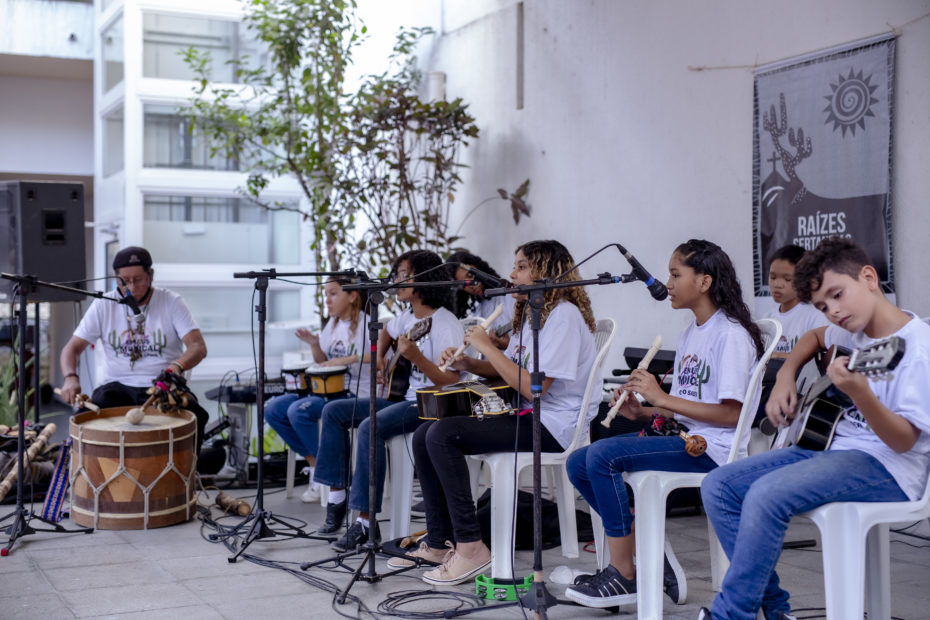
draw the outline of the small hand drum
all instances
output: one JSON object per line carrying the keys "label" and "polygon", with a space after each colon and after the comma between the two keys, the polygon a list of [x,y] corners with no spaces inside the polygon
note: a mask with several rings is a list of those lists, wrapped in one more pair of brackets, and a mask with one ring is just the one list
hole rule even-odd
{"label": "small hand drum", "polygon": [[290,367],[282,368],[281,375],[284,380],[286,393],[291,393],[303,396],[310,394],[310,387],[308,377],[305,372],[306,368],[305,364],[297,367]]}
{"label": "small hand drum", "polygon": [[313,395],[330,397],[344,394],[349,387],[346,385],[348,373],[348,367],[344,365],[323,366],[317,364],[313,364],[305,368],[305,373],[310,385],[310,391]]}

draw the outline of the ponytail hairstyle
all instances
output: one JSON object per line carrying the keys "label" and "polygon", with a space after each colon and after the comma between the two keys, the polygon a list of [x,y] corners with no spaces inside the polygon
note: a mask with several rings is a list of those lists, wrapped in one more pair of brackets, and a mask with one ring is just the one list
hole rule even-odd
{"label": "ponytail hairstyle", "polygon": [[710,276],[712,281],[708,294],[715,307],[721,309],[730,320],[737,322],[746,329],[756,347],[757,359],[761,358],[765,349],[760,328],[751,320],[750,311],[743,300],[741,287],[734,267],[729,257],[718,245],[706,240],[692,239],[676,247],[674,253],[682,257],[682,262],[693,269],[696,273]]}
{"label": "ponytail hairstyle", "polygon": [[[448,262],[453,263],[460,263],[474,267],[483,272],[499,278],[499,274],[482,258],[473,254],[466,250],[460,250],[451,254],[448,258]],[[469,311],[473,310],[479,297],[473,295],[462,289],[457,289],[453,295],[453,311],[457,318],[463,318],[467,316]],[[454,264],[448,265],[449,279],[454,280],[457,271],[460,265]]]}
{"label": "ponytail hairstyle", "polygon": [[[571,255],[561,242],[551,240],[540,240],[527,243],[517,248],[515,252],[522,252],[529,263],[533,279],[554,278],[574,268],[575,264]],[[546,319],[560,301],[565,300],[575,305],[581,313],[583,320],[593,334],[596,325],[588,296],[583,287],[569,287],[549,290],[544,293],[544,301],[541,313],[541,326],[545,324]],[[514,309],[513,330],[518,333],[522,328],[527,300],[523,299],[517,301]],[[566,282],[577,281],[581,279],[576,270],[561,280]]]}
{"label": "ponytail hairstyle", "polygon": [[[356,334],[360,315],[367,302],[367,293],[364,291],[350,291],[356,293],[356,297],[352,302],[350,308],[350,331],[352,335]],[[330,277],[326,282],[335,282],[342,286],[352,283],[352,279],[345,277]]]}

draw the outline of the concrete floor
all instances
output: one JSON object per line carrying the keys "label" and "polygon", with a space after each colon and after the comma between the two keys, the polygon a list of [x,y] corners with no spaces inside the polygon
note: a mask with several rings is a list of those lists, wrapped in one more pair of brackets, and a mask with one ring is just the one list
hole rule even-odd
{"label": "concrete floor", "polygon": [[[439,590],[419,580],[420,569],[385,578],[377,583],[357,582],[350,590],[350,602],[337,606],[333,592],[346,587],[350,574],[329,564],[303,571],[299,564],[328,558],[334,553],[324,541],[277,536],[252,542],[238,561],[229,563],[230,551],[223,543],[207,539],[216,532],[195,519],[186,523],[154,530],[99,531],[89,534],[56,534],[40,532],[16,539],[9,556],[0,558],[0,619],[39,618],[202,619],[371,617],[359,608],[374,611],[393,593],[411,590],[429,595],[403,611],[448,609],[460,604],[455,600],[437,595],[440,590],[474,594],[474,584]],[[665,619],[695,619],[699,608],[712,600],[706,525],[703,515],[669,518],[668,535],[688,576],[688,601],[679,607],[665,600]],[[925,539],[892,533],[892,560],[893,616],[909,620],[930,619],[930,550]],[[824,599],[819,547],[785,550],[778,568],[799,618],[823,617]],[[323,520],[320,504],[303,504],[299,499],[301,488],[288,500],[282,488],[266,488],[263,506],[275,516],[297,520],[309,532]],[[561,598],[565,587],[549,577],[558,566],[587,571],[594,570],[594,554],[582,546],[579,559],[565,559],[559,547],[542,553],[548,591]],[[559,603],[547,611],[550,618],[601,618],[611,613]],[[502,618],[532,616],[515,607],[492,608],[490,603],[473,617]],[[816,538],[816,527],[800,521],[793,523],[787,540]],[[532,551],[516,552],[517,575],[531,574]],[[255,490],[228,488],[226,492],[254,503]],[[930,527],[923,521],[908,530],[929,537]],[[216,491],[208,491],[199,498],[200,505],[211,506]],[[622,608],[619,616],[635,619],[636,605]],[[242,518],[224,517],[220,522],[232,527]],[[13,511],[12,505],[0,506],[0,518]],[[383,559],[376,560],[379,573],[387,571]],[[358,565],[358,558],[345,561],[350,568]],[[0,546],[6,546],[6,537],[0,532]],[[214,519],[222,514],[213,506]],[[62,525],[75,527],[68,519]]]}

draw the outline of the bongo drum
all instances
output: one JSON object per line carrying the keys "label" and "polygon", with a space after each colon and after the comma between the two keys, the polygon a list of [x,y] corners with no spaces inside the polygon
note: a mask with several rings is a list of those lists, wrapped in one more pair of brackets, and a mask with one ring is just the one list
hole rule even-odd
{"label": "bongo drum", "polygon": [[284,379],[286,393],[294,393],[304,397],[310,393],[310,388],[305,371],[306,364],[296,367],[290,367],[282,368],[281,374]]}
{"label": "bongo drum", "polygon": [[99,413],[86,412],[71,417],[69,433],[73,443],[71,458],[71,519],[81,526],[115,530],[146,529],[165,526],[189,520],[195,512],[194,474],[196,466],[196,418],[191,412],[182,411],[177,414],[147,413],[140,424],[132,425],[124,417],[131,407],[103,408]]}
{"label": "bongo drum", "polygon": [[312,394],[320,396],[333,396],[345,393],[349,387],[346,384],[346,379],[348,372],[348,367],[344,365],[323,366],[315,364],[312,364],[305,369],[306,376],[309,378]]}

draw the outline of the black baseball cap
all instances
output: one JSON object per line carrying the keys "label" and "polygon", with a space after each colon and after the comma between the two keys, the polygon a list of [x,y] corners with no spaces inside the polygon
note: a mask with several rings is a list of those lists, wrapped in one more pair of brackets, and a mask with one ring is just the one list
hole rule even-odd
{"label": "black baseball cap", "polygon": [[113,262],[113,270],[115,272],[124,267],[142,266],[147,272],[152,264],[152,259],[150,254],[146,249],[135,246],[129,246],[119,251],[115,256]]}

